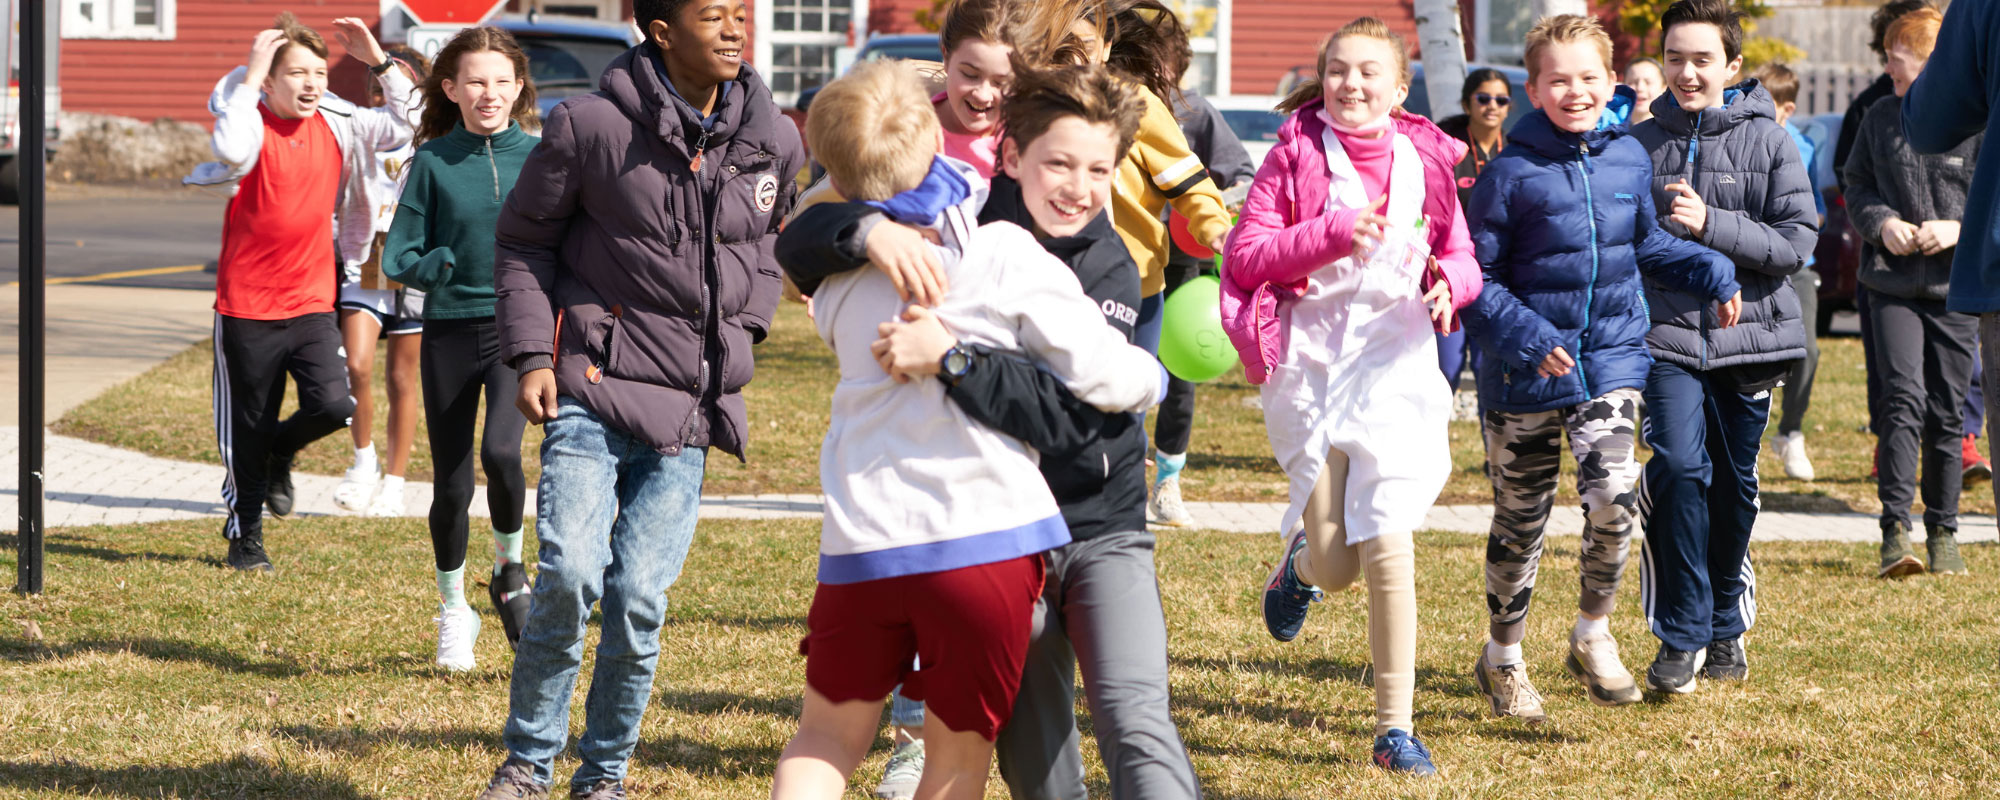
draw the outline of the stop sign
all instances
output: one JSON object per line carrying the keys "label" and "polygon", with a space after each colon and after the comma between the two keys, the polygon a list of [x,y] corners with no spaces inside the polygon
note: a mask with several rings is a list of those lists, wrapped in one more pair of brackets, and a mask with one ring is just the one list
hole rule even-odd
{"label": "stop sign", "polygon": [[419,0],[400,0],[401,4],[411,16],[421,23],[433,24],[454,22],[469,24],[481,22],[505,4],[506,0]]}

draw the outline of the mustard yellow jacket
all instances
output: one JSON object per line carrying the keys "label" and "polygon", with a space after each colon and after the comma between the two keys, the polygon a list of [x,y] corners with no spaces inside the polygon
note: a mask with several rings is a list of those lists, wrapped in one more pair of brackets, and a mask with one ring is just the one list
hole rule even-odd
{"label": "mustard yellow jacket", "polygon": [[1218,189],[1202,162],[1193,154],[1170,107],[1150,90],[1141,90],[1147,107],[1134,144],[1116,173],[1111,204],[1113,225],[1125,243],[1140,273],[1142,297],[1151,297],[1163,291],[1170,236],[1164,212],[1168,204],[1189,220],[1190,233],[1203,244],[1219,239],[1232,225]]}

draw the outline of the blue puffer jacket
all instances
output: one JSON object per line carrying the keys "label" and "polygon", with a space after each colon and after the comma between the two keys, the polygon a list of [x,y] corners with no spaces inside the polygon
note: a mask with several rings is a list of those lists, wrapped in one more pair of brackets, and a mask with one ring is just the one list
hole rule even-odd
{"label": "blue puffer jacket", "polygon": [[[1558,129],[1539,109],[1522,118],[1509,135],[1509,144],[1480,176],[1467,209],[1468,223],[1487,287],[1463,315],[1469,334],[1489,355],[1478,366],[1478,389],[1484,409],[1524,414],[1574,406],[1622,388],[1643,388],[1652,363],[1645,340],[1650,326],[1641,273],[1695,295],[1723,302],[1739,291],[1732,262],[1712,249],[1672,236],[1658,225],[1651,193],[1652,163],[1645,149],[1627,133],[1624,113],[1630,105],[1630,89],[1621,88],[1599,129],[1582,135]],[[1559,346],[1578,363],[1567,376],[1543,378],[1536,373],[1541,361]]]}

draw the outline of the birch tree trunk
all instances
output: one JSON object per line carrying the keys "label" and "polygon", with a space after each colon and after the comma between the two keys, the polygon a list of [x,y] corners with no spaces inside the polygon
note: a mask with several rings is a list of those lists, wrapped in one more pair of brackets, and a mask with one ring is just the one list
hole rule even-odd
{"label": "birch tree trunk", "polygon": [[1414,9],[1429,100],[1429,109],[1409,109],[1426,115],[1435,120],[1457,113],[1456,104],[1467,71],[1464,55],[1464,39],[1461,24],[1460,6],[1456,0],[1414,0]]}

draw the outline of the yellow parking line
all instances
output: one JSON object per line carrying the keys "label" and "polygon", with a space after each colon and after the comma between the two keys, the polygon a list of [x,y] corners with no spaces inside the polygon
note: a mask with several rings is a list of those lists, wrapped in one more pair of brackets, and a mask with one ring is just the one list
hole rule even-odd
{"label": "yellow parking line", "polygon": [[[82,276],[51,278],[45,280],[45,285],[55,285],[103,281],[194,272],[204,270],[204,265],[183,265],[177,266],[121,271]],[[10,287],[16,287],[20,285],[18,281],[5,284]]]}

